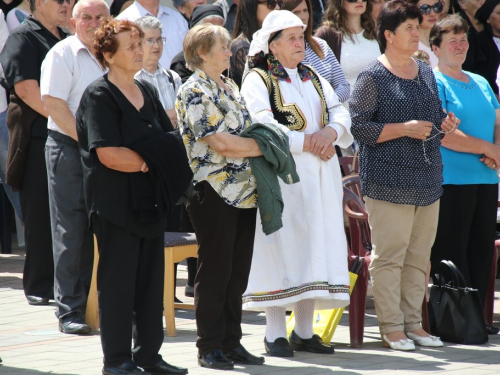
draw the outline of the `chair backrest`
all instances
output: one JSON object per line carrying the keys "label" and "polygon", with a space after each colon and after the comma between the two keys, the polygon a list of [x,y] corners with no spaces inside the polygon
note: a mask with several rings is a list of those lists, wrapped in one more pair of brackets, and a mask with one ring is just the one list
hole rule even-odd
{"label": "chair backrest", "polygon": [[359,171],[358,157],[357,155],[355,156],[343,156],[338,158],[341,169],[342,175],[344,176],[348,176],[352,174],[357,174]]}
{"label": "chair backrest", "polygon": [[363,200],[361,189],[360,179],[358,174],[354,174],[347,176],[343,177],[342,182],[343,187],[348,189],[353,192],[356,196],[360,198],[361,202],[365,202]]}
{"label": "chair backrest", "polygon": [[368,214],[361,198],[356,195],[353,191],[346,187],[343,188],[344,193],[343,202],[344,209],[349,221],[349,231],[351,247],[351,250],[354,255],[362,256],[363,257],[372,251],[370,227],[368,221]]}

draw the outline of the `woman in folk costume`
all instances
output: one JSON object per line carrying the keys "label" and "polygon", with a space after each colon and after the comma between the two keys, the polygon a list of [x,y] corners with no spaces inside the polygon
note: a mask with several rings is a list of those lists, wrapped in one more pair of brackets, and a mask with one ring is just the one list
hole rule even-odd
{"label": "woman in folk costume", "polygon": [[[334,146],[347,147],[354,141],[350,131],[351,121],[348,112],[339,102],[331,85],[310,67],[301,64],[305,54],[304,31],[306,27],[297,16],[286,10],[274,10],[265,18],[262,28],[254,34],[249,53],[249,72],[243,82],[241,92],[245,99],[248,107],[258,122],[276,124],[287,134],[301,183],[290,185],[280,182],[284,204],[283,227],[278,231],[266,236],[259,225],[257,227],[249,283],[243,298],[244,308],[254,310],[265,309],[267,321],[265,343],[265,350],[273,356],[292,357],[295,349],[319,353],[334,353],[333,347],[323,343],[318,335],[313,335],[312,325],[315,308],[337,308],[349,304],[349,282],[347,262],[346,240],[343,225],[341,173]],[[296,326],[288,341],[286,337],[286,307],[295,310]]]}

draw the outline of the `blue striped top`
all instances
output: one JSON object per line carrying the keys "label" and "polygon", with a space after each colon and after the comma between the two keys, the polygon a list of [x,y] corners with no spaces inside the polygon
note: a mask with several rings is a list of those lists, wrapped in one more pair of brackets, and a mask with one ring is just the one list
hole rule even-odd
{"label": "blue striped top", "polygon": [[322,39],[314,37],[314,38],[319,44],[325,57],[322,61],[306,41],[305,59],[301,63],[312,66],[319,74],[331,84],[337,95],[340,102],[344,102],[348,100],[350,96],[350,86],[341,67],[336,58],[333,52],[325,41]]}

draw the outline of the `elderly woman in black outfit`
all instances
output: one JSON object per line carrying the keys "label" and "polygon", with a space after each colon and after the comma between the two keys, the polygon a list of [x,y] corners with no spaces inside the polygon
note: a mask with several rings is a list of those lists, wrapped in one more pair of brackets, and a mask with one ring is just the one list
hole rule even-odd
{"label": "elderly woman in black outfit", "polygon": [[[134,205],[137,187],[144,193],[153,179],[149,172],[156,164],[148,165],[142,156],[133,149],[153,139],[172,140],[163,146],[176,150],[169,155],[180,165],[184,164],[189,173],[185,152],[181,142],[171,134],[165,134],[173,129],[153,86],[134,80],[134,74],[142,68],[142,41],[144,34],[137,24],[127,21],[110,20],[104,23],[96,31],[94,44],[96,57],[101,64],[109,68],[109,73],[90,84],[83,95],[76,116],[78,138],[84,173],[84,194],[92,229],[96,235],[100,257],[97,278],[102,345],[104,354],[103,374],[187,374],[187,369],[172,366],[164,361],[159,353],[163,340],[163,326],[162,321],[164,264],[163,237],[166,226],[166,210],[156,210],[153,206],[166,207],[166,200],[155,196],[151,208]],[[170,175],[172,180],[183,180],[186,188],[191,176]],[[155,167],[155,176],[160,176],[162,171]],[[133,331],[134,349],[130,350]],[[134,208],[146,208],[140,212]],[[140,198],[147,199],[149,195]]]}
{"label": "elderly woman in black outfit", "polygon": [[411,57],[418,47],[419,37],[419,24],[422,19],[418,6],[397,0],[385,4],[379,16],[378,39],[384,54],[368,65],[358,78],[350,102],[353,135],[360,145],[360,175],[362,191],[367,207],[372,234],[373,253],[370,267],[377,315],[384,345],[397,350],[415,350],[414,341],[423,346],[442,346],[442,341],[424,331],[421,326],[421,307],[425,292],[425,275],[430,257],[430,250],[435,237],[438,217],[439,199],[442,193],[442,164],[440,150],[441,133],[452,132],[460,122],[451,112],[446,115],[442,110],[435,79],[429,66]]}

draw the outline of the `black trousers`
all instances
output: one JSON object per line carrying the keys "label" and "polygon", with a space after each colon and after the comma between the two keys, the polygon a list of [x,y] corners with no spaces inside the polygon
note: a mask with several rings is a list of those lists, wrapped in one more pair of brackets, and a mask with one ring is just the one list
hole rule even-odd
{"label": "black trousers", "polygon": [[459,269],[463,273],[466,280],[467,286],[478,289],[484,304],[494,249],[498,192],[498,184],[476,184],[474,185],[443,185],[444,192],[440,200],[440,209],[437,233],[431,253],[431,275],[437,274],[438,266],[441,260],[451,260]]}
{"label": "black trousers", "polygon": [[44,148],[46,139],[31,137],[27,150],[26,168],[24,172],[22,188],[20,192],[20,203],[24,220],[25,232],[26,257],[23,275],[23,288],[26,295],[32,295],[40,297],[47,297],[52,291],[54,283],[54,268],[50,219],[48,188]]}
{"label": "black trousers", "polygon": [[198,270],[195,280],[195,312],[198,338],[197,345],[200,355],[206,355],[217,349],[225,351],[233,349],[239,345],[242,335],[241,327],[242,305],[242,295],[246,289],[251,265],[256,221],[256,209],[240,209],[227,205],[213,189],[210,184],[204,181],[195,186],[195,195],[187,205],[187,209],[194,227],[199,246],[198,255]]}
{"label": "black trousers", "polygon": [[[93,213],[91,220],[94,232],[96,236],[100,255],[97,276],[97,283],[101,337],[105,366],[117,366],[125,362],[131,361],[140,366],[154,365],[162,359],[159,353],[164,337],[163,325],[164,247],[163,235],[153,239],[144,239],[120,227]],[[131,346],[132,337],[134,342],[132,351]]]}

